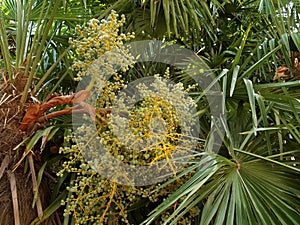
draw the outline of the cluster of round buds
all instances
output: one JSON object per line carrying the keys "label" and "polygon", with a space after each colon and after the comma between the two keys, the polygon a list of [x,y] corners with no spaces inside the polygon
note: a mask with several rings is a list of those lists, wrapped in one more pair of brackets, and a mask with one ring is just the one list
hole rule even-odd
{"label": "cluster of round buds", "polygon": [[[100,94],[91,99],[95,108],[109,107],[113,109],[112,113],[107,116],[107,123],[97,123],[96,130],[84,125],[78,127],[77,136],[66,137],[66,146],[59,151],[68,157],[57,175],[62,177],[64,173],[72,173],[71,180],[67,188],[68,196],[62,203],[65,207],[65,214],[72,215],[76,224],[101,224],[122,223],[129,224],[128,215],[128,210],[139,201],[146,198],[153,202],[158,202],[183,184],[188,175],[170,184],[159,190],[159,183],[141,187],[119,184],[115,180],[109,179],[101,174],[100,170],[108,170],[115,165],[110,162],[106,162],[106,168],[99,168],[101,159],[98,146],[105,148],[105,152],[121,162],[135,166],[145,166],[153,164],[158,161],[166,160],[176,175],[177,167],[171,160],[176,160],[184,155],[196,145],[193,133],[197,126],[197,120],[193,117],[195,104],[189,96],[181,83],[173,83],[169,81],[170,74],[168,69],[164,76],[156,75],[146,84],[142,82],[134,85],[127,84],[118,71],[128,70],[128,66],[134,62],[122,43],[133,38],[133,34],[121,34],[120,30],[126,19],[122,15],[120,20],[114,10],[107,19],[101,21],[94,19],[89,22],[85,28],[77,28],[79,39],[71,40],[79,59],[73,64],[72,69],[78,71],[78,79],[92,75],[92,80],[90,84],[96,83],[92,90]],[[127,94],[128,87],[137,90],[132,94]],[[115,176],[123,176],[122,171]],[[86,148],[90,148],[87,154]]]}
{"label": "cluster of round buds", "polygon": [[[128,219],[128,215],[134,205],[138,204],[139,201],[147,199],[152,202],[160,202],[181,185],[184,183],[184,179],[178,179],[177,181],[170,184],[162,189],[159,189],[159,184],[142,187],[129,186],[118,184],[100,175],[91,165],[87,163],[84,156],[83,156],[80,143],[61,148],[60,151],[70,159],[64,163],[61,170],[57,175],[62,177],[65,172],[72,174],[71,180],[66,189],[69,193],[67,198],[62,201],[62,203],[65,207],[64,216],[72,216],[75,224],[77,225],[84,224],[111,224],[114,222],[125,224],[131,224]],[[162,224],[162,222],[169,217],[165,216],[172,214],[172,209],[160,218],[157,219],[158,224]],[[184,219],[184,224],[191,224],[186,222],[192,220],[192,215],[195,216],[195,214],[189,214]],[[186,179],[191,176],[187,176]]]}
{"label": "cluster of round buds", "polygon": [[74,64],[72,65],[72,69],[78,72],[77,80],[84,76],[88,66],[90,65],[97,59],[107,52],[111,51],[113,48],[126,51],[123,46],[124,42],[134,38],[134,33],[129,33],[125,34],[120,32],[121,28],[125,22],[125,17],[123,14],[119,20],[118,14],[113,10],[107,18],[100,21],[97,19],[93,19],[88,22],[86,27],[82,28],[78,26],[76,30],[79,34],[79,38],[75,39],[70,39],[69,42],[73,45],[76,50],[78,57]]}
{"label": "cluster of round buds", "polygon": [[[180,157],[196,145],[195,140],[189,138],[196,122],[190,111],[195,105],[194,101],[188,96],[186,91],[181,83],[173,83],[163,76],[155,75],[148,86],[141,82],[133,87],[137,90],[131,95],[120,89],[120,78],[104,83],[107,91],[102,92],[101,99],[97,104],[111,105],[114,109],[112,114],[107,117],[108,123],[98,123],[96,132],[88,126],[82,126],[78,128],[79,136],[66,139],[75,144],[63,147],[60,152],[68,155],[69,159],[63,164],[63,168],[58,175],[62,176],[64,172],[74,173],[74,177],[68,187],[69,197],[62,203],[66,205],[65,214],[72,214],[77,224],[85,224],[89,221],[99,224],[109,224],[111,220],[117,218],[128,224],[127,210],[140,200],[146,198],[153,202],[159,202],[179,187],[189,177],[182,178],[159,190],[159,183],[142,187],[138,187],[118,184],[113,180],[108,179],[99,173],[99,148],[105,146],[106,152],[121,162],[137,166],[144,166],[161,160],[176,159],[176,155]],[[106,162],[106,167],[101,170],[109,169],[114,166],[111,162]],[[174,170],[176,165],[170,161],[168,166],[173,166]],[[103,95],[111,96],[114,92],[114,97],[103,98]],[[89,145],[89,153],[83,153]],[[117,176],[124,176],[121,171]],[[128,84],[124,89],[131,88]],[[184,220],[189,220],[187,216]],[[162,216],[161,220],[166,219]],[[168,69],[165,74],[168,75]]]}
{"label": "cluster of round buds", "polygon": [[[122,161],[140,166],[149,165],[162,160],[167,160],[171,167],[172,161],[176,162],[176,157],[188,154],[188,151],[194,148],[196,142],[192,137],[193,130],[196,126],[197,122],[191,109],[195,109],[195,103],[186,93],[181,83],[176,84],[171,82],[166,78],[156,75],[148,81],[149,85],[145,85],[145,82],[132,86],[129,85],[125,90],[119,94],[113,107],[113,113],[109,115],[108,133],[103,134],[99,134],[103,142],[106,146],[110,154]],[[126,89],[130,89],[127,94]],[[169,73],[167,69],[166,75]]]}

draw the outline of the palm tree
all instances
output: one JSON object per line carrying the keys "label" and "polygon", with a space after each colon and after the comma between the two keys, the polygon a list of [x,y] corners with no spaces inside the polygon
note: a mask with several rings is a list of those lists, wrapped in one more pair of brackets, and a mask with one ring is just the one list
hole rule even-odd
{"label": "palm tree", "polygon": [[[144,224],[156,223],[161,214],[170,215],[163,220],[165,224],[176,224],[183,220],[188,213],[193,216],[192,224],[296,224],[300,221],[299,162],[299,144],[300,140],[299,125],[299,75],[298,52],[300,52],[299,17],[299,4],[288,1],[275,2],[270,0],[218,1],[155,0],[135,1],[122,0],[104,2],[113,4],[103,14],[100,7],[93,1],[49,1],[20,1],[6,0],[1,2],[0,21],[1,70],[2,78],[0,102],[1,113],[0,138],[1,153],[0,178],[0,224],[28,224],[38,217],[33,223],[41,221],[51,216],[59,208],[61,200],[66,199],[67,193],[64,189],[60,195],[59,190],[68,185],[66,180],[70,173],[62,176],[53,190],[51,200],[46,179],[43,175],[46,166],[56,160],[48,161],[38,156],[46,139],[50,139],[60,129],[56,126],[26,126],[23,130],[21,122],[26,111],[28,116],[34,101],[41,101],[47,103],[53,93],[61,87],[63,95],[72,89],[73,75],[69,68],[72,63],[73,53],[67,39],[72,34],[76,24],[82,23],[92,16],[104,17],[113,8],[128,15],[129,23],[128,30],[135,31],[139,39],[154,38],[174,40],[193,50],[204,59],[216,75],[214,82],[219,83],[224,94],[220,103],[227,116],[215,121],[210,115],[210,109],[205,99],[198,97],[203,95],[203,89],[190,94],[198,100],[199,119],[201,126],[201,139],[206,140],[200,149],[202,157],[192,161],[177,177],[160,185],[160,189],[171,186],[181,177],[188,177],[179,188],[175,185],[167,199],[161,202],[148,218],[139,218],[133,212],[141,212],[142,207],[150,202],[138,202],[131,210],[130,216],[132,221],[145,220]],[[222,144],[218,152],[212,152],[214,141],[210,124],[215,124],[222,140]],[[174,78],[188,84],[192,80],[183,74]],[[41,144],[34,147],[40,139]],[[70,217],[65,217],[66,224]]]}

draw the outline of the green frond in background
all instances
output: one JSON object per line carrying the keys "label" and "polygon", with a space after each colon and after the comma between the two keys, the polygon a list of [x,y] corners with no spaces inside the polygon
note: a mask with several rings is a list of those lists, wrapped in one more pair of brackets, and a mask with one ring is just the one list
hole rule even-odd
{"label": "green frond in background", "polygon": [[[79,46],[81,40],[75,30],[80,31],[93,24],[88,22],[92,17],[99,27],[113,8],[120,14],[125,14],[128,23],[121,26],[113,25],[103,40],[110,41],[113,28],[120,28],[120,33],[135,32],[137,40],[145,39],[170,41],[192,50],[208,64],[211,73],[216,73],[212,84],[219,84],[222,94],[219,103],[223,118],[219,120],[211,116],[211,110],[206,98],[207,90],[196,88],[190,91],[189,96],[197,103],[195,115],[200,122],[199,148],[192,159],[186,159],[187,164],[180,173],[165,182],[150,187],[140,188],[120,185],[105,179],[90,168],[72,140],[68,139],[61,150],[63,154],[48,158],[48,154],[43,155],[45,161],[39,169],[37,183],[41,184],[43,175],[48,169],[56,173],[60,164],[66,169],[57,179],[52,191],[52,196],[41,218],[34,220],[32,224],[49,222],[54,214],[65,224],[94,224],[87,219],[87,215],[96,215],[99,222],[114,224],[158,224],[241,225],[298,225],[300,220],[300,88],[300,68],[299,64],[300,44],[300,1],[246,0],[208,0],[204,1],[190,0],[108,0],[102,1],[82,0],[2,0],[0,4],[0,57],[1,73],[5,84],[22,84],[18,93],[22,93],[21,106],[28,102],[28,96],[32,95],[43,101],[56,92],[67,94],[75,89],[77,72],[85,70],[75,63],[92,63],[97,54],[85,61],[83,57],[93,51],[97,53],[100,49],[82,48],[78,51],[71,46],[70,39]],[[69,136],[64,131],[72,125],[70,116],[64,116],[50,122],[51,126],[39,130],[29,138],[24,139],[21,143],[26,143],[27,153],[49,138],[57,139]],[[169,65],[146,63],[135,63],[128,72],[121,73],[125,81],[132,81],[141,77],[164,72]],[[194,84],[191,77],[171,66],[171,79],[175,82],[182,82],[184,87]],[[84,43],[94,44],[99,41],[97,34]],[[219,140],[214,138],[212,126],[220,135]],[[115,96],[116,90],[109,90],[109,98]],[[280,68],[287,72],[278,78]],[[103,100],[103,108],[112,103]],[[66,212],[60,207],[61,201],[65,204]],[[218,152],[212,152],[215,146],[220,146]],[[110,51],[109,45],[102,53]],[[76,59],[79,53],[83,61]],[[111,141],[109,134],[107,140]]]}
{"label": "green frond in background", "polygon": [[178,219],[182,217],[191,209],[196,206],[202,209],[197,222],[197,216],[194,223],[203,225],[208,224],[261,224],[265,225],[270,224],[297,224],[300,218],[299,211],[299,189],[295,179],[299,179],[298,175],[290,171],[290,176],[286,177],[284,174],[287,170],[262,161],[233,163],[218,156],[206,156],[211,157],[210,161],[203,160],[198,162],[199,169],[193,177],[185,184],[168,197],[143,224],[149,224],[161,213],[180,199],[184,198],[183,202],[177,206],[175,211],[163,224],[177,224]]}

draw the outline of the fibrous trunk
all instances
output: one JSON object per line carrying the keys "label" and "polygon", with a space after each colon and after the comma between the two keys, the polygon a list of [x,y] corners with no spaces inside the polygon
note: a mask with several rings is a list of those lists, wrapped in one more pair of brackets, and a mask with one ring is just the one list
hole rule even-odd
{"label": "fibrous trunk", "polygon": [[[19,130],[20,122],[24,114],[26,107],[22,107],[20,104],[20,100],[24,86],[26,80],[17,77],[14,84],[2,84],[0,91],[0,224],[11,225],[15,224],[26,225],[30,224],[37,216],[37,212],[36,207],[32,207],[33,200],[34,196],[32,186],[32,177],[29,169],[24,170],[25,160],[15,169],[15,165],[20,161],[24,152],[24,146],[14,149],[26,137],[25,133]],[[40,188],[39,195],[44,203],[45,197],[43,197],[45,192],[45,188]],[[42,185],[42,187],[46,187],[46,185]]]}

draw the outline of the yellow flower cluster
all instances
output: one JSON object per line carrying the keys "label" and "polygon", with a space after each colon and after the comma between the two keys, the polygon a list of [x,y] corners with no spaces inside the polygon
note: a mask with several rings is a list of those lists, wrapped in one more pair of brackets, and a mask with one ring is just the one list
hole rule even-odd
{"label": "yellow flower cluster", "polygon": [[[121,34],[120,29],[126,20],[123,15],[119,21],[117,14],[113,11],[107,19],[101,21],[94,19],[89,22],[86,28],[77,28],[81,38],[71,41],[75,48],[78,58],[72,67],[78,74],[79,79],[91,75],[97,85],[93,90],[101,93],[94,103],[95,108],[113,107],[115,111],[105,118],[109,123],[97,122],[96,131],[89,126],[82,125],[78,130],[79,135],[66,137],[66,145],[60,149],[60,153],[65,154],[69,159],[63,163],[61,171],[56,175],[61,176],[66,173],[71,173],[71,181],[67,188],[69,195],[61,204],[65,205],[65,216],[70,215],[74,218],[75,224],[133,224],[128,215],[135,210],[135,206],[144,201],[153,202],[160,202],[181,185],[189,178],[190,174],[168,185],[164,188],[158,189],[161,183],[151,184],[143,187],[120,184],[116,181],[122,176],[127,180],[127,175],[121,171],[115,174],[115,180],[104,177],[100,171],[108,170],[115,166],[113,162],[105,161],[105,155],[109,154],[122,163],[135,166],[151,166],[164,159],[167,164],[158,164],[159,170],[163,170],[168,166],[175,175],[178,170],[177,157],[185,161],[189,159],[185,153],[194,148],[197,142],[191,135],[196,119],[191,116],[191,109],[196,105],[189,96],[181,83],[168,83],[169,70],[166,71],[165,76],[155,75],[149,87],[141,84],[134,87],[139,94],[128,95],[120,90],[126,89],[126,83],[124,77],[119,74],[118,70],[126,71],[133,62],[123,45],[125,41],[133,38],[133,34]],[[189,224],[191,218],[187,216],[181,224]],[[99,74],[99,67],[103,76],[93,76],[93,72]],[[152,179],[150,174],[142,179]],[[157,221],[163,221],[164,216]],[[88,153],[83,151],[88,148]]]}
{"label": "yellow flower cluster", "polygon": [[94,19],[90,20],[86,27],[82,28],[78,26],[77,31],[79,34],[79,38],[75,39],[76,40],[70,39],[69,41],[74,47],[78,56],[71,68],[76,71],[78,71],[78,79],[83,76],[85,76],[88,66],[107,52],[115,48],[120,49],[124,49],[123,47],[124,41],[127,41],[134,37],[134,33],[129,33],[125,34],[119,32],[125,22],[125,17],[123,14],[119,20],[118,18],[118,14],[114,10],[107,18],[100,21],[98,19]]}
{"label": "yellow flower cluster", "polygon": [[[66,146],[61,149],[61,153],[66,154],[70,159],[63,164],[63,169],[57,174],[62,177],[64,173],[71,173],[71,180],[68,186],[67,185],[68,197],[61,204],[65,206],[64,215],[66,217],[71,215],[76,225],[83,224],[125,224],[129,225],[134,223],[130,219],[133,215],[129,213],[134,211],[137,205],[146,203],[148,204],[159,203],[171,193],[184,183],[193,174],[188,174],[183,178],[177,180],[161,189],[159,189],[160,184],[156,184],[143,187],[138,187],[119,184],[100,175],[86,160],[82,153],[81,145],[77,143],[77,144]],[[181,224],[191,224],[192,216],[198,215],[191,211],[191,214],[186,216],[181,222]],[[171,214],[175,208],[170,210],[160,218],[157,218],[157,224],[162,224],[164,220],[168,218],[167,215]],[[69,137],[69,143],[76,141],[71,137]]]}
{"label": "yellow flower cluster", "polygon": [[[100,136],[109,153],[120,160],[137,166],[154,165],[157,161],[165,160],[169,167],[173,169],[175,174],[177,169],[175,155],[182,156],[187,155],[189,150],[193,149],[196,144],[195,140],[191,138],[190,129],[196,126],[195,118],[191,114],[190,109],[195,107],[195,103],[187,94],[181,84],[168,83],[168,79],[155,74],[149,87],[140,82],[134,89],[138,93],[132,96],[126,95],[125,92],[120,93],[114,105],[114,113],[109,116],[110,123],[108,125],[109,131],[106,135],[100,134]],[[167,76],[168,70],[165,75]]]}

